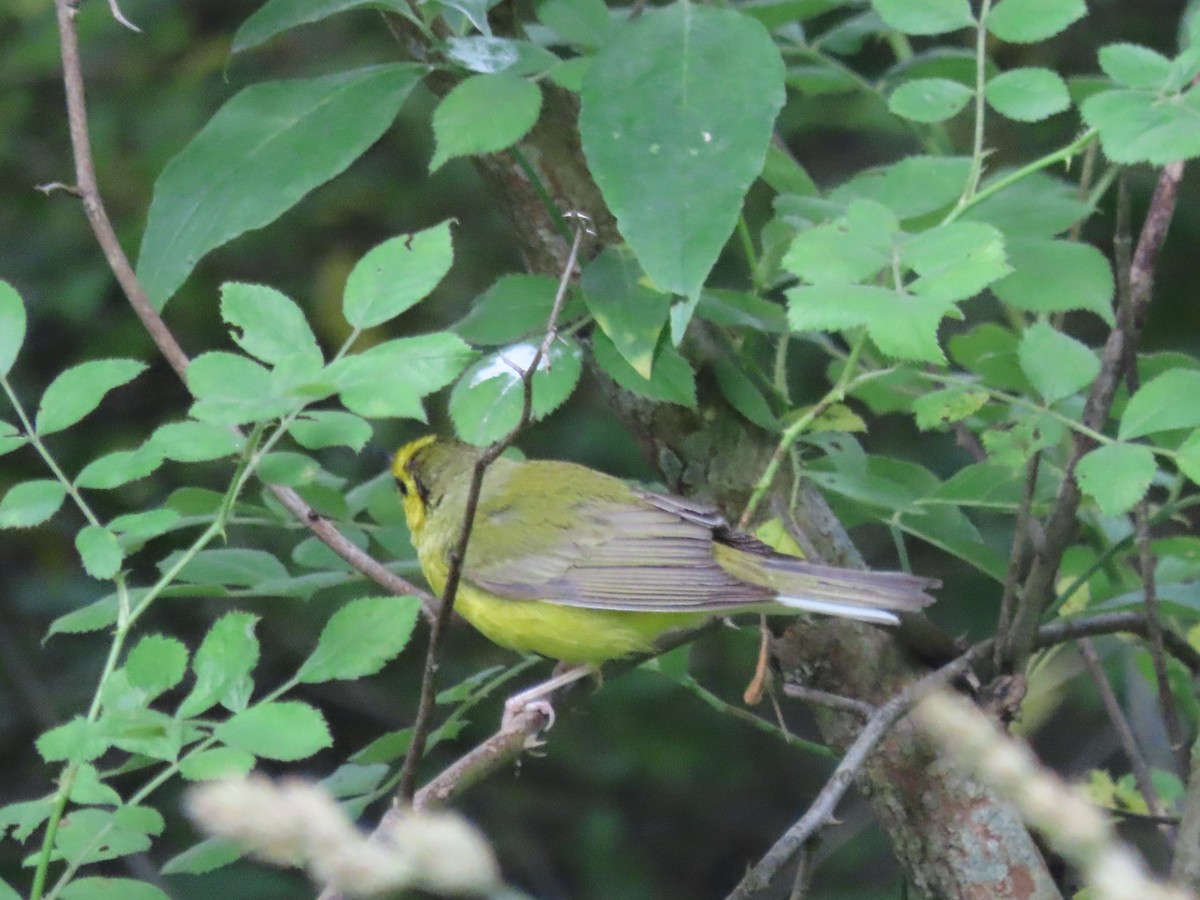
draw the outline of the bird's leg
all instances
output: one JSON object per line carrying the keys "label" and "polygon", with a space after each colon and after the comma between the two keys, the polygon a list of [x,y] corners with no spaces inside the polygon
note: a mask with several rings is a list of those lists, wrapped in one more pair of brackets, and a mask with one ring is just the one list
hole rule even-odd
{"label": "bird's leg", "polygon": [[561,663],[552,677],[512,696],[506,701],[502,722],[502,729],[506,729],[519,714],[532,707],[542,711],[548,718],[547,730],[554,724],[555,714],[552,707],[546,699],[546,696],[565,686],[597,672],[595,666],[581,665],[564,668]]}

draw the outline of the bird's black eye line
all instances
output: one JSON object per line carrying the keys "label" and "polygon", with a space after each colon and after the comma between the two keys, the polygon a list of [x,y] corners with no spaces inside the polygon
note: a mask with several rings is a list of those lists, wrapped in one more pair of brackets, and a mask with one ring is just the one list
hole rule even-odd
{"label": "bird's black eye line", "polygon": [[398,476],[395,480],[398,488],[402,496],[407,496],[408,492],[408,488],[406,482]]}

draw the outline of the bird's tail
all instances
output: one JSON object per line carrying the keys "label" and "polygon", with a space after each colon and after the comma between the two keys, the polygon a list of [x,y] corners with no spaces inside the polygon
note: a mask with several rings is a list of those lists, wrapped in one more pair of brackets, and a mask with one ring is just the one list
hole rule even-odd
{"label": "bird's tail", "polygon": [[719,563],[738,578],[770,588],[776,592],[778,603],[786,608],[883,624],[899,624],[898,613],[917,611],[935,601],[927,592],[940,586],[940,581],[900,572],[870,572],[819,565],[769,550],[763,545],[762,549],[730,549],[718,555]]}

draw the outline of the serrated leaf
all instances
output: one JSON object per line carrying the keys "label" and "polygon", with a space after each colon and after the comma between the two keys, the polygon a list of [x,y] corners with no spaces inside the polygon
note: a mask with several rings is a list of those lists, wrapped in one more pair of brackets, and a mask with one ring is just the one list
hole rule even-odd
{"label": "serrated leaf", "polygon": [[973,91],[959,82],[942,78],[926,78],[907,82],[896,89],[888,98],[888,108],[893,113],[916,122],[927,123],[941,122],[953,117],[963,110],[974,95]]}
{"label": "serrated leaf", "polygon": [[[874,200],[854,200],[842,220],[808,229],[797,234],[783,258],[782,265],[808,283],[815,285],[847,285],[870,280],[891,260],[893,242],[899,230],[899,223],[888,209]],[[851,215],[851,209],[866,213],[862,215]]]}
{"label": "serrated leaf", "polygon": [[188,662],[188,651],[181,641],[158,634],[151,634],[142,638],[130,652],[123,667],[130,684],[145,692],[148,702],[160,694],[175,687],[182,681]]}
{"label": "serrated leaf", "polygon": [[922,394],[913,400],[912,407],[916,423],[919,429],[923,431],[960,421],[975,413],[987,403],[989,396],[987,392],[958,386],[954,386]]}
{"label": "serrated leaf", "polygon": [[1023,370],[1047,404],[1051,404],[1080,390],[1094,380],[1100,369],[1100,363],[1094,351],[1073,338],[1043,322],[1036,322],[1026,332],[1019,347],[1019,360]]}
{"label": "serrated leaf", "polygon": [[581,286],[586,305],[620,354],[644,378],[650,378],[655,350],[670,309],[670,297],[646,285],[641,268],[631,253],[620,248],[610,247],[584,268],[581,278]]}
{"label": "serrated leaf", "polygon": [[1129,401],[1122,415],[1118,435],[1124,441],[1153,433],[1172,429],[1191,428],[1200,425],[1200,406],[1195,402],[1200,393],[1200,371],[1188,369],[1175,369],[1163,373],[1140,387]]}
{"label": "serrated leaf", "polygon": [[182,777],[190,781],[201,781],[242,776],[247,774],[255,767],[256,757],[251,753],[229,747],[217,747],[191,754],[180,761],[179,772]]}
{"label": "serrated leaf", "polygon": [[76,716],[68,722],[48,730],[39,737],[35,743],[37,751],[46,762],[67,761],[78,763],[93,760],[103,755],[110,746],[97,723],[88,720],[81,716]]}
{"label": "serrated leaf", "polygon": [[474,351],[457,336],[446,332],[439,333],[396,339],[342,359],[330,366],[329,370],[343,402],[349,410],[367,418],[406,417],[426,421],[420,399],[454,380],[475,355]]}
{"label": "serrated leaf", "polygon": [[291,423],[288,430],[299,444],[309,450],[316,450],[336,446],[345,446],[359,453],[371,438],[373,430],[369,422],[354,414],[336,410],[308,411]]}
{"label": "serrated leaf", "polygon": [[1193,88],[1181,96],[1162,98],[1156,92],[1137,90],[1111,90],[1092,95],[1082,102],[1080,109],[1086,124],[1098,130],[1105,153],[1113,162],[1128,164],[1143,162],[1159,165],[1200,156],[1200,91]]}
{"label": "serrated leaf", "polygon": [[437,145],[429,167],[433,173],[451,158],[497,152],[508,148],[523,138],[536,122],[541,109],[542,97],[539,85],[507,71],[494,74],[470,76],[456,85],[438,106],[433,115],[433,127]]}
{"label": "serrated leaf", "polygon": [[259,478],[266,484],[275,484],[296,487],[312,484],[321,472],[321,468],[317,461],[304,454],[292,451],[277,451],[262,458],[258,471]]}
{"label": "serrated leaf", "polygon": [[1014,272],[991,285],[991,290],[1004,302],[1031,312],[1055,312],[1075,310],[1087,310],[1093,312],[1109,323],[1113,322],[1112,302],[1114,289],[1114,279],[1107,259],[1093,246],[1067,241],[1011,238],[1006,245],[1009,262]]}
{"label": "serrated leaf", "polygon": [[66,496],[66,487],[57,481],[45,479],[18,483],[8,490],[0,504],[0,528],[21,528],[34,526],[46,521],[57,512]]}
{"label": "serrated leaf", "polygon": [[933,35],[945,33],[973,25],[975,21],[968,0],[872,0],[872,5],[886,24],[907,34],[916,35]]}
{"label": "serrated leaf", "polygon": [[348,10],[359,8],[388,9],[406,17],[412,17],[412,12],[402,0],[268,0],[241,24],[234,36],[230,52],[236,54],[252,48],[287,30],[318,21]]}
{"label": "serrated leaf", "polygon": [[115,518],[109,522],[107,527],[119,536],[123,547],[127,547],[130,542],[142,542],[170,531],[180,520],[179,514],[174,510],[165,508],[147,510],[143,512],[126,514]]}
{"label": "serrated leaf", "polygon": [[238,702],[243,692],[242,687],[257,663],[260,651],[254,629],[259,617],[243,612],[226,613],[213,624],[194,655],[191,666],[197,680],[193,690],[180,706],[178,712],[179,718],[188,718],[202,714],[218,703],[230,708],[245,706]]}
{"label": "serrated leaf", "polygon": [[[202,549],[190,559],[176,576],[178,580],[199,584],[210,583],[246,587],[252,587],[263,581],[288,577],[286,567],[273,555],[265,551],[246,548]],[[164,570],[174,563],[177,554],[172,554],[159,567]]]}
{"label": "serrated leaf", "polygon": [[427,70],[422,65],[392,63],[312,79],[261,83],[247,87],[222,106],[195,138],[165,166],[156,183],[136,271],[155,307],[161,309],[204,255],[240,234],[267,225],[313,189],[341,172],[385,132],[406,98]]}
{"label": "serrated leaf", "polygon": [[936,226],[911,236],[900,249],[901,263],[919,276],[906,287],[908,291],[926,298],[949,303],[969,299],[1000,278],[1011,272],[1004,249],[1004,239],[1000,232],[986,224],[960,221]]}
{"label": "serrated leaf", "polygon": [[332,744],[332,740],[324,718],[318,710],[308,704],[297,701],[277,701],[257,705],[237,713],[214,730],[214,736],[228,746],[251,753],[261,758],[284,761],[294,761],[307,758]]}
{"label": "serrated leaf", "polygon": [[886,167],[867,170],[830,192],[829,200],[848,206],[855,199],[872,200],[887,207],[902,221],[935,212],[957,201],[970,171],[971,161],[966,157],[912,156]]}
{"label": "serrated leaf", "polygon": [[147,476],[159,468],[163,461],[163,457],[153,445],[146,445],[135,450],[115,451],[99,458],[88,464],[78,475],[75,483],[77,487],[96,489],[112,489]]}
{"label": "serrated leaf", "polygon": [[[509,274],[500,277],[482,294],[475,299],[469,312],[453,329],[458,335],[475,345],[494,346],[516,343],[527,337],[544,335],[558,289],[558,280],[544,276],[521,274]],[[559,326],[579,317],[585,312],[577,294],[573,292],[566,300],[559,317]]]}
{"label": "serrated leaf", "polygon": [[1061,32],[1074,22],[1086,15],[1087,9],[1084,0],[1006,0],[993,6],[986,22],[988,31],[1001,40],[1013,43],[1031,43],[1048,39]]}
{"label": "serrated leaf", "polygon": [[1175,462],[1181,472],[1194,483],[1200,485],[1200,431],[1192,433],[1176,451]]}
{"label": "serrated leaf", "polygon": [[1128,43],[1118,43],[1103,46],[1098,53],[1101,70],[1116,82],[1124,87],[1144,89],[1154,91],[1164,86],[1172,75],[1172,60],[1147,47]]}
{"label": "serrated leaf", "polygon": [[348,322],[358,330],[382,324],[410,308],[432,292],[449,271],[453,261],[453,249],[450,228],[450,219],[428,229],[387,240],[368,251],[356,265],[348,277],[344,293],[343,312]]}
{"label": "serrated leaf", "polygon": [[35,431],[43,436],[60,431],[74,424],[96,409],[108,392],[131,381],[147,367],[144,363],[130,359],[103,359],[82,363],[61,373],[48,387],[43,395],[35,421]]}
{"label": "serrated leaf", "polygon": [[1040,173],[1034,173],[985,199],[966,211],[959,221],[981,221],[996,227],[1007,236],[1020,238],[1041,237],[1054,237],[1092,213],[1092,206],[1076,197],[1077,188],[1059,179]]}
{"label": "serrated leaf", "polygon": [[54,620],[47,631],[47,638],[57,633],[76,634],[101,630],[117,622],[119,607],[117,594],[113,593],[76,610],[65,614]]}
{"label": "serrated leaf", "polygon": [[176,855],[163,864],[161,871],[163,875],[182,874],[205,874],[235,862],[243,856],[244,852],[230,840],[223,838],[209,838],[198,843]]}
{"label": "serrated leaf", "polygon": [[165,458],[181,462],[197,462],[223,458],[240,452],[244,446],[245,440],[229,427],[206,422],[185,421],[165,424],[156,429],[147,443]]}
{"label": "serrated leaf", "polygon": [[25,337],[26,327],[26,313],[22,299],[19,294],[8,282],[0,280],[0,378],[6,377],[11,370]]}
{"label": "serrated leaf", "polygon": [[1099,447],[1081,458],[1075,469],[1075,476],[1082,491],[1094,500],[1106,516],[1115,516],[1126,512],[1144,496],[1157,470],[1153,452],[1147,447],[1135,444],[1114,443]]}
{"label": "serrated leaf", "polygon": [[953,336],[948,343],[951,358],[966,369],[980,376],[988,386],[1025,394],[1033,389],[1019,364],[1018,351],[1019,338],[1012,330],[991,322],[986,322],[966,332]]}
{"label": "serrated leaf", "polygon": [[247,354],[269,364],[279,363],[293,356],[298,356],[319,367],[323,362],[322,352],[302,310],[295,302],[281,292],[265,285],[229,282],[221,286],[220,310],[223,320],[234,329],[233,338]]}
{"label": "serrated leaf", "polygon": [[638,395],[695,409],[697,401],[695,378],[695,373],[690,364],[667,340],[662,340],[657,349],[651,379],[645,379],[629,365],[602,331],[596,331],[592,338],[592,348],[594,359],[600,367],[617,385]]}
{"label": "serrated leaf", "polygon": [[1013,120],[1025,122],[1036,122],[1067,109],[1071,102],[1065,82],[1057,73],[1049,69],[1034,67],[1027,67],[1010,70],[994,77],[987,82],[985,94],[988,103],[999,113]]}
{"label": "serrated leaf", "polygon": [[7,421],[0,420],[0,456],[8,453],[28,443],[28,438],[20,432],[17,428]]}
{"label": "serrated leaf", "polygon": [[649,10],[617,32],[591,62],[581,90],[580,132],[588,165],[625,238],[653,283],[661,290],[696,297],[735,224],[745,193],[762,169],[774,121],[784,102],[784,68],[777,47],[761,24],[734,11],[679,2],[668,7]]}
{"label": "serrated leaf", "polygon": [[377,673],[386,663],[400,654],[410,640],[420,609],[419,598],[386,596],[363,598],[350,602],[332,616],[323,630],[314,651],[299,668],[296,678],[303,683],[315,683],[333,680],[360,678]]}
{"label": "serrated leaf", "polygon": [[866,285],[851,285],[837,287],[803,286],[789,290],[789,322],[795,331],[837,331],[863,326],[881,351],[892,357],[943,364],[945,359],[936,335],[941,321],[947,315],[959,315],[956,307],[940,300],[906,295],[882,288]]}
{"label": "serrated leaf", "polygon": [[[151,836],[160,834],[164,826],[163,818],[155,809],[143,806],[122,806],[111,812],[92,808],[72,810],[63,818],[55,839],[56,855],[78,864],[108,860],[144,851],[149,848]],[[134,892],[133,897],[146,899],[164,897],[160,890],[152,894]],[[103,881],[107,879],[84,879],[86,890],[86,882]],[[130,896],[125,894],[115,894],[110,896]]]}
{"label": "serrated leaf", "polygon": [[156,886],[147,882],[132,879],[97,876],[71,879],[58,895],[65,900],[120,900],[170,900],[169,896]]}
{"label": "serrated leaf", "polygon": [[123,558],[123,553],[115,535],[105,527],[97,525],[87,525],[78,532],[75,541],[76,548],[80,554],[84,568],[93,578],[104,580],[111,578],[119,571]]}
{"label": "serrated leaf", "polygon": [[293,399],[276,395],[270,371],[242,355],[215,350],[192,360],[186,371],[186,378],[190,392],[197,398],[190,413],[197,419],[217,425],[239,425],[279,418],[298,405]]}
{"label": "serrated leaf", "polygon": [[[465,371],[451,393],[449,411],[457,433],[463,440],[481,446],[504,436],[519,423],[524,404],[523,372],[532,364],[538,345],[526,342],[497,350],[485,356]],[[573,339],[556,339],[533,378],[531,420],[544,418],[560,406],[573,392],[582,372],[582,350]]]}

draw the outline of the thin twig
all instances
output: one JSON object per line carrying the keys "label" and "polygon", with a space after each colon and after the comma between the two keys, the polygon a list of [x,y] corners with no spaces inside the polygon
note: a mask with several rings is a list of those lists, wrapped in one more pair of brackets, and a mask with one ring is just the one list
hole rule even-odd
{"label": "thin twig", "polygon": [[[74,5],[70,0],[55,0],[60,41],[70,138],[78,185],[72,188],[54,185],[79,196],[95,237],[124,294],[163,357],[185,384],[189,358],[155,308],[137,277],[115,233],[99,191],[91,147]],[[345,538],[333,525],[323,518],[292,489],[278,485],[267,485],[280,503],[323,542],[358,571],[390,592],[399,595],[410,594],[422,598],[427,616],[432,615],[432,597],[425,591],[396,574]]]}
{"label": "thin twig", "polygon": [[993,662],[994,669],[998,674],[1009,670],[1005,665],[1004,653],[1007,643],[1006,638],[1012,625],[1017,603],[1020,578],[1027,558],[1025,550],[1031,516],[1032,506],[1038,477],[1041,455],[1040,449],[1034,453],[1027,464],[1021,503],[1016,513],[1009,564],[1006,574],[996,630],[997,642]]}
{"label": "thin twig", "polygon": [[[1166,165],[1161,172],[1132,259],[1128,281],[1129,289],[1128,316],[1119,315],[1103,350],[1100,371],[1093,383],[1082,416],[1082,424],[1089,429],[1101,429],[1108,417],[1129,349],[1135,346],[1152,294],[1154,274],[1159,253],[1175,209],[1179,184],[1183,171],[1183,162]],[[1060,488],[1043,530],[1044,544],[1034,558],[1012,628],[1006,638],[1005,658],[1015,667],[1023,666],[1031,653],[1041,618],[1054,600],[1056,578],[1063,555],[1073,540],[1077,527],[1076,515],[1083,496],[1074,475],[1079,460],[1095,446],[1094,440],[1074,431],[1072,446]]]}
{"label": "thin twig", "polygon": [[1160,619],[1155,576],[1156,561],[1151,548],[1148,521],[1147,503],[1144,499],[1135,507],[1135,527],[1139,558],[1139,565],[1143,586],[1148,642],[1161,710],[1179,776],[1186,779],[1188,771],[1188,754],[1185,735],[1170,682],[1164,649],[1162,624]]}
{"label": "thin twig", "polygon": [[790,698],[797,699],[836,710],[856,713],[867,719],[878,711],[878,707],[858,699],[815,689],[791,683],[784,683],[782,689],[784,694]]}
{"label": "thin twig", "polygon": [[580,217],[547,324],[545,337],[522,375],[523,401],[520,418],[510,431],[483,451],[475,462],[458,540],[450,555],[447,577],[437,614],[432,623],[417,713],[414,721],[411,741],[402,766],[396,797],[397,804],[411,805],[416,791],[416,769],[424,753],[425,746],[432,723],[433,710],[436,700],[436,676],[440,658],[442,637],[450,619],[456,594],[461,580],[468,545],[479,503],[485,471],[513,442],[532,417],[534,376],[549,353],[556,336],[557,323],[575,270],[579,250],[587,227],[585,218]]}
{"label": "thin twig", "polygon": [[[1136,783],[1152,815],[1162,817],[1165,813],[1150,775],[1150,770],[1128,720],[1103,669],[1093,642],[1089,637],[1078,641],[1076,645],[1087,672],[1094,684],[1107,715],[1128,760]],[[1164,835],[1170,839],[1171,829],[1163,828]]]}

